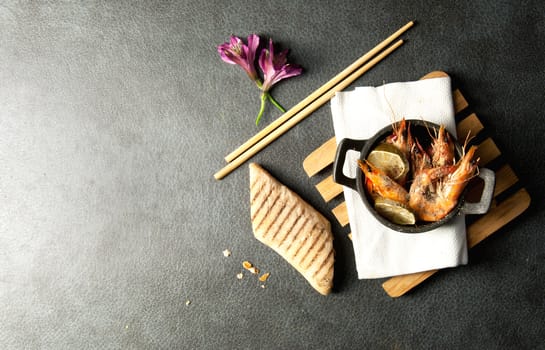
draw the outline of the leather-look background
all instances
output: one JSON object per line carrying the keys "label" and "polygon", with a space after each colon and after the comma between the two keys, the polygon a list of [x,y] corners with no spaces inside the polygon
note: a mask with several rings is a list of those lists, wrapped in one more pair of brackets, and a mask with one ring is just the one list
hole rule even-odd
{"label": "leather-look background", "polygon": [[[252,1],[5,1],[0,4],[0,311],[0,349],[381,349],[454,348],[474,349],[545,348],[545,217],[544,213],[545,95],[545,7],[541,1]],[[410,20],[418,22],[405,36],[406,44],[352,85],[378,85],[387,82],[415,80],[433,70],[449,72],[532,197],[530,209],[470,252],[469,265],[440,272],[402,298],[392,299],[383,292],[380,280],[357,280],[347,229],[339,226],[302,168],[304,157],[334,134],[328,103],[253,158],[331,220],[336,241],[335,292],[325,298],[317,293],[285,261],[253,238],[249,216],[249,189],[247,164],[219,182],[212,177],[225,163],[222,157],[281,114],[268,106],[259,129],[253,122],[259,107],[259,91],[240,68],[222,63],[215,48],[232,34],[245,37],[253,32],[278,43],[278,48],[291,48],[289,60],[306,68],[303,75],[279,83],[271,92],[284,106],[291,107]],[[253,275],[237,280],[243,259],[272,274],[264,289]],[[222,255],[224,248],[232,251],[230,258]]]}

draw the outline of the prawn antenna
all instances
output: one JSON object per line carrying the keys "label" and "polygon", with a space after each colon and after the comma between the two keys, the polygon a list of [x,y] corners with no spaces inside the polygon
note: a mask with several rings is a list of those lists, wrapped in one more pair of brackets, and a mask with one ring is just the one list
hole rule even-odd
{"label": "prawn antenna", "polygon": [[465,151],[467,147],[471,140],[475,138],[475,136],[473,135],[471,135],[471,130],[469,130],[466,136],[463,146],[463,154],[465,154]]}
{"label": "prawn antenna", "polygon": [[[394,125],[396,124],[397,118],[396,114],[389,100],[386,95],[386,90],[385,85],[386,83],[384,79],[383,82],[383,86],[382,84],[383,92],[383,97],[390,110],[391,114],[390,116],[391,124]],[[394,131],[396,131],[395,129],[395,125],[394,127]]]}

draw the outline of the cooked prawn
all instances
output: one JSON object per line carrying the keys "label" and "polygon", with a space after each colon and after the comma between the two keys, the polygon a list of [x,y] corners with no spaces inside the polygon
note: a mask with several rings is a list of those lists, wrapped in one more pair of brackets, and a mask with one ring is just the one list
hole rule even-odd
{"label": "cooked prawn", "polygon": [[413,139],[410,130],[410,123],[404,118],[398,123],[392,123],[393,133],[385,139],[385,142],[390,143],[397,147],[404,155],[406,159],[410,159],[411,148],[413,147]]}
{"label": "cooked prawn", "polygon": [[447,215],[456,205],[460,196],[468,181],[475,175],[478,170],[477,164],[479,160],[473,161],[473,157],[477,147],[473,145],[469,150],[460,160],[457,164],[424,169],[414,178],[409,191],[409,206],[420,220],[427,221],[438,221]]}
{"label": "cooked prawn", "polygon": [[414,179],[417,175],[424,170],[432,167],[432,162],[431,158],[416,139],[415,140],[411,152],[410,156],[410,160],[412,175]]}
{"label": "cooked prawn", "polygon": [[375,199],[381,197],[392,200],[402,204],[407,205],[409,200],[409,195],[407,190],[380,170],[367,161],[363,162],[358,159],[358,164],[365,176],[365,183],[368,193]]}
{"label": "cooked prawn", "polygon": [[455,163],[454,150],[454,144],[449,134],[445,128],[442,124],[439,129],[436,137],[432,137],[431,149],[432,161],[432,166],[437,167],[448,165],[452,165]]}
{"label": "cooked prawn", "polygon": [[470,180],[478,174],[478,166],[479,158],[473,159],[478,146],[472,146],[469,150],[456,165],[456,169],[453,173],[449,175],[444,184],[443,191],[449,196],[449,200],[457,200],[469,180]]}

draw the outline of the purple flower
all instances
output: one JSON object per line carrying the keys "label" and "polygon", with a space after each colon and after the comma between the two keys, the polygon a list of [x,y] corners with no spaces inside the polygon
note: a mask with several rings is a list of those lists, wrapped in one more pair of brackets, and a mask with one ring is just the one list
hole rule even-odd
{"label": "purple flower", "polygon": [[259,36],[252,34],[247,37],[248,45],[245,45],[241,39],[235,36],[230,36],[230,42],[224,43],[217,47],[218,52],[221,56],[222,60],[230,64],[235,64],[241,66],[252,80],[256,81],[259,79],[255,67],[255,63],[256,51],[259,45]]}
{"label": "purple flower", "polygon": [[259,57],[259,65],[263,73],[264,79],[261,89],[266,93],[275,84],[280,81],[287,78],[299,75],[302,73],[302,66],[287,63],[287,56],[288,50],[285,50],[275,55],[273,45],[272,39],[269,40],[269,49],[263,49]]}
{"label": "purple flower", "polygon": [[263,82],[255,68],[256,52],[258,48],[260,39],[256,34],[250,34],[247,39],[247,45],[239,38],[235,36],[230,36],[230,41],[222,44],[217,47],[218,52],[224,62],[241,66],[261,91],[261,106],[256,121],[257,126],[265,109],[266,102],[269,101],[283,113],[287,111],[272,97],[269,91],[273,85],[282,80],[291,77],[302,74],[302,68],[297,65],[287,63],[287,56],[288,50],[283,51],[275,55],[272,40],[269,41],[269,49],[262,50],[258,60],[259,65],[263,74]]}

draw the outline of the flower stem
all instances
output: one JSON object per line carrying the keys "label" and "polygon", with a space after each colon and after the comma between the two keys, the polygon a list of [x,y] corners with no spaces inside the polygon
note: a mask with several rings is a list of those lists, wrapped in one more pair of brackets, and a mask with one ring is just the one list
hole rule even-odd
{"label": "flower stem", "polygon": [[261,118],[264,112],[266,101],[267,98],[265,93],[264,92],[261,96],[261,104],[259,112],[255,121],[256,126],[258,125]]}
{"label": "flower stem", "polygon": [[286,111],[272,96],[272,95],[267,92],[265,92],[266,96],[275,107],[279,109],[282,113],[285,113]]}

